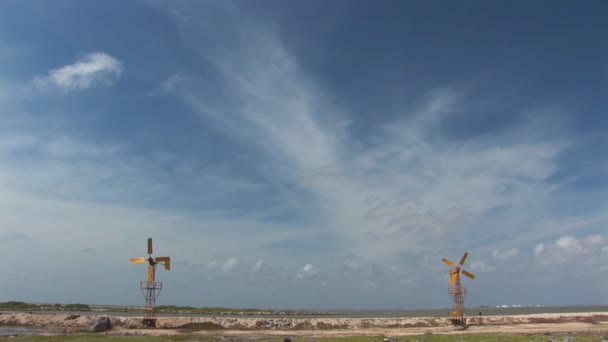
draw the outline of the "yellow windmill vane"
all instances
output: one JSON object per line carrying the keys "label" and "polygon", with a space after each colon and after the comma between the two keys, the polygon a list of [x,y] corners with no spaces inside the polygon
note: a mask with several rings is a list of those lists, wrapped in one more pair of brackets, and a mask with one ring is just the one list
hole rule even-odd
{"label": "yellow windmill vane", "polygon": [[460,276],[461,273],[470,278],[475,280],[475,276],[474,274],[463,269],[462,267],[468,255],[466,251],[460,260],[459,264],[455,264],[451,261],[445,258],[441,258],[443,262],[450,267],[448,284],[449,286],[449,293],[453,298],[453,308],[449,315],[454,325],[466,325],[466,320],[464,310],[464,300],[469,290],[461,285]]}
{"label": "yellow windmill vane", "polygon": [[156,327],[155,308],[155,301],[157,297],[162,289],[162,282],[158,282],[155,280],[156,272],[156,268],[159,264],[164,266],[165,270],[169,271],[171,266],[170,257],[166,256],[153,258],[153,248],[152,239],[148,238],[147,250],[148,254],[148,258],[142,257],[129,259],[131,263],[141,263],[148,262],[147,275],[147,280],[140,282],[140,288],[145,298],[145,310],[143,322],[144,326],[149,327]]}

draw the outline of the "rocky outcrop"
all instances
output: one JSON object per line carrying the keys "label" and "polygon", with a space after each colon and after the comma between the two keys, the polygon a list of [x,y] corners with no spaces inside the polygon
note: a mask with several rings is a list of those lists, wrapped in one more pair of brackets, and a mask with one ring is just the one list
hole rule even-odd
{"label": "rocky outcrop", "polygon": [[113,326],[111,318],[108,316],[99,316],[94,324],[90,327],[90,331],[97,333],[106,331],[111,330]]}

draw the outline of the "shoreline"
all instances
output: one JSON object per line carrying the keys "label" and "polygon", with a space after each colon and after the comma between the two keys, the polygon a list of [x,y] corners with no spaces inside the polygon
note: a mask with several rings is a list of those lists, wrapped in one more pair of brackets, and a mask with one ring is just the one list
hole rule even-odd
{"label": "shoreline", "polygon": [[[478,317],[469,317],[469,325],[466,329],[452,326],[447,318],[428,317],[378,318],[327,318],[323,317],[303,318],[282,317],[278,318],[258,317],[157,317],[157,329],[144,329],[141,323],[142,317],[111,316],[113,328],[101,334],[109,335],[138,335],[157,336],[183,334],[195,334],[209,336],[282,336],[286,335],[305,337],[381,336],[393,336],[437,334],[514,333],[513,334],[578,333],[608,334],[608,312],[590,312],[586,313],[565,313],[531,314],[503,316],[483,316],[483,325],[478,325]],[[73,334],[87,331],[98,319],[100,315],[72,315],[64,313],[34,313],[7,311],[0,311],[0,326],[43,328],[61,334]]]}

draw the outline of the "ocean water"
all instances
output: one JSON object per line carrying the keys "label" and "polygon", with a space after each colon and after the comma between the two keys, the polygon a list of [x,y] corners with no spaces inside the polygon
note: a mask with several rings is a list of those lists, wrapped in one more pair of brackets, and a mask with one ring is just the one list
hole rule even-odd
{"label": "ocean water", "polygon": [[[608,313],[608,305],[600,306],[557,306],[503,307],[486,307],[468,308],[464,310],[468,317],[478,316],[481,311],[483,316],[506,315],[531,314],[550,313],[573,313],[596,312],[604,312]],[[333,310],[333,312],[343,313],[342,317],[359,317],[363,318],[368,317],[448,317],[451,308],[443,308],[441,309],[418,309],[396,310]]]}

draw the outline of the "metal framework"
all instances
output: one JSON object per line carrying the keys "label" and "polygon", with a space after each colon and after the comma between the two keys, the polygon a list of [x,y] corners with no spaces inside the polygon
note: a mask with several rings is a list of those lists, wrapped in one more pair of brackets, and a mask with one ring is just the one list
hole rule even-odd
{"label": "metal framework", "polygon": [[469,290],[461,285],[460,274],[461,273],[470,278],[475,280],[475,275],[461,268],[469,254],[466,251],[460,260],[459,264],[456,264],[446,258],[442,258],[443,262],[450,267],[448,284],[449,288],[448,293],[453,299],[453,308],[449,315],[451,320],[454,325],[466,325],[466,319],[464,309],[464,302]]}
{"label": "metal framework", "polygon": [[466,320],[464,310],[464,301],[468,293],[468,288],[461,286],[460,277],[457,277],[454,285],[449,288],[449,293],[453,300],[453,308],[450,313],[450,317],[454,325],[466,325]]}
{"label": "metal framework", "polygon": [[162,289],[162,282],[152,281],[141,281],[140,284],[140,288],[145,299],[145,307],[143,323],[145,327],[156,327],[155,308],[155,302]]}
{"label": "metal framework", "polygon": [[130,259],[130,263],[141,263],[148,262],[147,277],[147,281],[140,282],[140,289],[145,299],[145,308],[143,322],[144,327],[156,327],[155,306],[156,300],[162,289],[162,282],[155,281],[156,268],[159,263],[164,266],[165,270],[170,271],[170,257],[152,257],[153,250],[152,239],[149,237],[147,249],[149,256],[147,259],[143,257]]}

